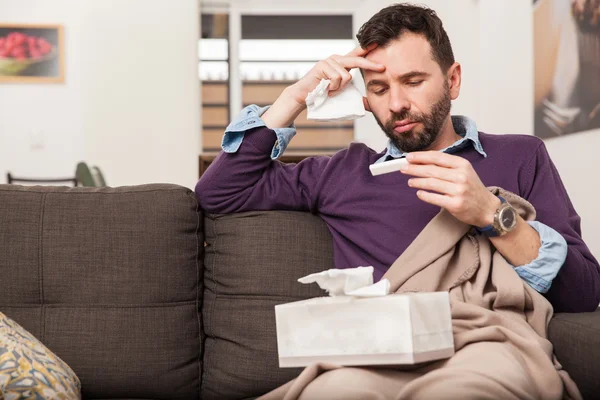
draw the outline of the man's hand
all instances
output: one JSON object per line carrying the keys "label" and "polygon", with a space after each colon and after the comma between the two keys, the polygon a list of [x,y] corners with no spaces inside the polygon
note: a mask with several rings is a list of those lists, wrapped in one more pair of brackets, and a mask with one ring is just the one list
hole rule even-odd
{"label": "man's hand", "polygon": [[344,56],[338,55],[333,55],[326,59],[318,62],[304,77],[290,87],[290,95],[300,104],[305,105],[305,97],[319,84],[322,79],[326,79],[330,80],[329,91],[330,95],[334,95],[346,86],[353,79],[348,70],[355,68],[360,68],[380,72],[385,71],[385,66],[368,60],[365,58],[368,53],[376,48],[376,44],[364,49],[359,46]]}
{"label": "man's hand", "polygon": [[331,81],[329,88],[329,93],[332,97],[347,85],[351,81],[352,77],[348,71],[354,68],[361,68],[381,72],[385,71],[385,66],[368,60],[364,57],[376,47],[376,43],[366,49],[359,47],[344,56],[334,55],[317,63],[304,77],[292,85],[286,88],[265,114],[261,117],[268,127],[273,129],[289,126],[306,107],[305,99],[309,93],[315,89],[322,79],[327,79]]}
{"label": "man's hand", "polygon": [[[411,152],[407,157],[409,163],[401,172],[416,177],[409,179],[409,186],[419,189],[417,194],[420,199],[428,203],[444,208],[464,223],[481,228],[492,224],[495,212],[501,203],[483,184],[469,161],[460,157],[447,154],[437,151]],[[506,259],[512,266],[520,266],[528,264],[538,257],[541,241],[539,234],[518,215],[516,228],[507,235],[489,238],[493,245]]]}
{"label": "man's hand", "polygon": [[412,152],[407,157],[409,163],[400,172],[413,176],[408,182],[410,187],[421,189],[416,193],[420,199],[428,203],[444,208],[458,219],[467,224],[482,228],[491,224],[496,210],[501,205],[500,200],[485,187],[469,161],[464,158],[436,151]]}

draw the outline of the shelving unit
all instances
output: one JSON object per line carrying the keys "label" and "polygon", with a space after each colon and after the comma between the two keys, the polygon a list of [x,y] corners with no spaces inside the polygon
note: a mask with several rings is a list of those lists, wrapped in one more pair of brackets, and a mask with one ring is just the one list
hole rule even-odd
{"label": "shelving unit", "polygon": [[[323,55],[315,49],[321,47],[321,40],[351,40],[351,16],[300,16],[290,17],[248,16],[242,15],[241,32],[224,30],[220,39],[228,39],[226,53],[225,44],[221,41],[219,49],[207,58],[206,62],[227,62],[228,73],[226,79],[218,80],[206,79],[202,81],[202,138],[203,152],[200,156],[200,175],[204,171],[221,149],[221,143],[224,132],[232,116],[231,104],[244,107],[251,104],[262,106],[271,105],[287,86],[292,84],[304,74],[303,70],[312,67],[318,60],[310,58]],[[329,155],[344,148],[354,140],[354,125],[353,121],[334,122],[307,121],[305,110],[295,121],[297,132],[280,161],[285,162],[297,162],[312,155]],[[273,51],[273,43],[280,43],[279,39],[291,39],[297,41],[290,46],[303,45],[304,52],[290,52],[294,47],[278,45],[281,51]],[[268,48],[258,47],[245,47],[245,53],[237,54],[241,44],[250,46],[245,40],[263,40]],[[319,21],[318,26],[330,25],[329,29],[312,29],[307,31],[304,27],[315,25],[314,21]],[[230,36],[230,32],[238,33],[237,38]],[[313,40],[313,45],[307,44],[306,40]],[[302,57],[293,57],[291,53],[297,54]],[[211,76],[222,76],[222,72]],[[336,29],[330,30],[332,23]],[[232,77],[237,80],[230,83]],[[237,55],[232,57],[234,51]]]}

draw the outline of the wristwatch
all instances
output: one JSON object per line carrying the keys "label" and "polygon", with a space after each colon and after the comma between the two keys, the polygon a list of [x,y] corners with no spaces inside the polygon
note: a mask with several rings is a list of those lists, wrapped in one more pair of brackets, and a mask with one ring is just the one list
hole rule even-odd
{"label": "wristwatch", "polygon": [[476,230],[480,233],[488,237],[495,237],[504,235],[511,231],[516,227],[517,219],[517,211],[505,199],[500,196],[496,196],[501,200],[501,204],[494,214],[494,220],[492,224],[482,228],[476,227]]}

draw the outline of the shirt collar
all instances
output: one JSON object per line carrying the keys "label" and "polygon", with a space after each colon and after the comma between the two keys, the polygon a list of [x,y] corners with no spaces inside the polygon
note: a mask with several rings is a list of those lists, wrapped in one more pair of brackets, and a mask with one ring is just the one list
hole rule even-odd
{"label": "shirt collar", "polygon": [[[461,138],[450,146],[440,151],[451,154],[455,153],[471,144],[479,154],[486,158],[488,156],[484,151],[479,138],[479,134],[475,122],[467,117],[463,116],[452,116],[451,118],[454,129]],[[385,154],[375,162],[378,163],[386,161],[390,158],[400,158],[405,157],[408,153],[403,152],[399,149],[390,141],[388,141],[387,149]]]}

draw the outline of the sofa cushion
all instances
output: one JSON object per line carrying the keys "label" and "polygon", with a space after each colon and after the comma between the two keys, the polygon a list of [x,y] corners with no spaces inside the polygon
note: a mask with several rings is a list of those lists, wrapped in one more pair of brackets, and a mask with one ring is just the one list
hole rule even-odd
{"label": "sofa cushion", "polygon": [[303,285],[297,282],[297,278],[334,267],[331,236],[326,226],[319,217],[303,212],[271,211],[221,215],[210,215],[205,218],[205,260],[203,318],[206,337],[204,355],[202,399],[244,399],[261,395],[296,377],[300,369],[280,369],[278,365],[274,305],[325,295],[317,285]]}
{"label": "sofa cushion", "polygon": [[[259,396],[294,378],[300,369],[280,369],[278,365],[274,305],[324,295],[317,285],[302,285],[297,282],[298,277],[332,268],[333,261],[331,237],[327,228],[319,217],[303,212],[267,211],[222,215],[207,215],[205,219],[205,238],[206,242],[203,315],[206,338],[204,354],[202,393],[204,399],[245,399]],[[600,391],[600,381],[597,377],[600,367],[600,310],[594,313],[574,314],[556,314],[550,323],[549,334],[559,360],[577,383],[585,398],[594,398]]]}
{"label": "sofa cushion", "polygon": [[560,313],[555,315],[550,322],[548,334],[550,340],[553,344],[555,353],[562,366],[570,375],[577,384],[585,400],[597,398],[600,393],[600,310],[589,313]]}
{"label": "sofa cushion", "polygon": [[147,185],[117,188],[24,187],[0,184],[0,310],[26,328],[70,366],[80,377],[84,398],[198,399],[200,387],[201,330],[198,310],[201,290],[201,272],[202,228],[195,196],[189,189],[173,185]]}
{"label": "sofa cushion", "polygon": [[68,365],[53,353],[31,334],[13,320],[0,313],[0,398],[58,398],[81,399],[81,385],[79,379]]}

